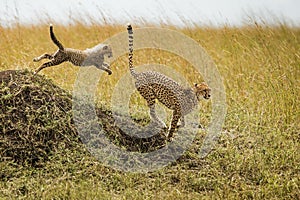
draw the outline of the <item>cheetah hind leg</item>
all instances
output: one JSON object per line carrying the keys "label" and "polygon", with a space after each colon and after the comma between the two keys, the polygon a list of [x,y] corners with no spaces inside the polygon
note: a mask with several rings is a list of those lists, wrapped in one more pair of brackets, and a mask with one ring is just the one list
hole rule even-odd
{"label": "cheetah hind leg", "polygon": [[165,123],[156,115],[155,108],[155,104],[152,104],[150,107],[150,116],[153,121],[158,124],[158,127],[160,127],[164,129],[167,129],[167,127]]}
{"label": "cheetah hind leg", "polygon": [[181,117],[180,113],[176,112],[178,111],[173,111],[173,115],[171,123],[171,125],[168,136],[168,140],[171,140],[172,136],[173,138],[173,133],[174,133],[177,126],[177,124],[179,120]]}
{"label": "cheetah hind leg", "polygon": [[36,74],[43,69],[49,67],[58,65],[62,63],[63,61],[52,60],[50,61],[45,63],[40,66],[34,73],[34,76]]}
{"label": "cheetah hind leg", "polygon": [[51,59],[49,60],[53,59],[53,56],[49,54],[46,53],[42,55],[33,59],[34,62],[37,62],[43,59]]}
{"label": "cheetah hind leg", "polygon": [[185,126],[185,121],[184,116],[181,116],[180,120],[180,124],[177,125],[177,128],[180,128]]}

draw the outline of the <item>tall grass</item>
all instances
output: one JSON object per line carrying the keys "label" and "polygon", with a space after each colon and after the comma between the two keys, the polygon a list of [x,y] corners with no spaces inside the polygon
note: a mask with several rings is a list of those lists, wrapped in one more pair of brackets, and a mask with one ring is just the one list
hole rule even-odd
{"label": "tall grass", "polygon": [[[184,33],[195,40],[206,49],[217,65],[226,88],[228,111],[221,138],[214,152],[203,160],[198,159],[195,153],[200,146],[196,142],[180,160],[168,167],[152,173],[136,174],[118,172],[103,166],[92,158],[82,157],[74,152],[69,152],[64,155],[55,155],[52,162],[47,163],[47,167],[40,169],[21,169],[6,163],[0,163],[1,173],[8,177],[1,179],[0,196],[11,198],[18,196],[25,198],[69,198],[79,199],[83,198],[174,199],[222,198],[237,199],[299,199],[300,171],[299,167],[300,159],[299,113],[300,69],[300,29],[281,24],[273,26],[253,24],[238,28],[226,27],[219,28],[203,27],[194,27],[184,28],[168,27]],[[45,52],[55,51],[56,47],[50,40],[47,25],[41,25],[11,28],[0,28],[0,70],[28,68],[32,70],[38,67],[40,63],[33,63],[31,59]],[[56,35],[66,47],[82,49],[92,46],[124,30],[124,26],[118,25],[86,25],[78,23],[68,26],[55,26]],[[194,73],[191,65],[186,72],[181,66],[190,66],[187,62],[172,55],[149,51],[146,56],[144,51],[137,51],[135,57],[136,64],[157,63],[173,66],[177,71],[185,76],[190,83],[200,81],[202,76]],[[108,106],[113,87],[120,77],[128,71],[126,54],[112,64],[113,75],[104,79],[99,84],[97,100],[102,104]],[[52,79],[61,87],[71,91],[78,71],[78,67],[66,63],[43,70],[43,74]],[[136,94],[132,99],[132,104],[143,104],[143,99]],[[204,109],[209,110],[207,104]],[[200,134],[196,137],[204,137]]]}

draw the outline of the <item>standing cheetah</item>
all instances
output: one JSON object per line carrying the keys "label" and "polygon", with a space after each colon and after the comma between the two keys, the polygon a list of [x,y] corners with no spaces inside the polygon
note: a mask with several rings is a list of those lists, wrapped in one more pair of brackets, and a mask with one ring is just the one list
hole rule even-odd
{"label": "standing cheetah", "polygon": [[112,74],[109,64],[104,62],[104,55],[107,55],[108,57],[112,57],[112,50],[110,46],[105,44],[99,44],[90,49],[82,50],[73,49],[69,48],[64,48],[64,47],[58,40],[54,34],[52,24],[50,24],[50,36],[55,45],[57,45],[59,49],[53,54],[50,54],[46,53],[40,56],[33,59],[34,63],[46,58],[51,60],[50,61],[43,64],[34,72],[35,74],[42,70],[42,69],[60,64],[67,61],[71,62],[73,65],[78,66],[96,66],[98,69],[106,71],[109,75]]}
{"label": "standing cheetah", "polygon": [[152,120],[160,125],[166,127],[164,123],[160,120],[156,114],[155,109],[155,101],[156,99],[170,109],[173,110],[173,114],[168,136],[169,139],[172,138],[174,132],[177,127],[177,124],[180,118],[181,120],[181,126],[184,126],[184,116],[191,112],[202,98],[209,99],[211,90],[206,83],[194,84],[194,88],[185,88],[172,79],[160,73],[153,71],[149,71],[138,73],[134,70],[133,61],[133,33],[132,26],[128,24],[127,28],[129,39],[129,67],[131,74],[135,80],[135,86],[136,88],[146,101],[148,106],[150,110],[150,116]]}

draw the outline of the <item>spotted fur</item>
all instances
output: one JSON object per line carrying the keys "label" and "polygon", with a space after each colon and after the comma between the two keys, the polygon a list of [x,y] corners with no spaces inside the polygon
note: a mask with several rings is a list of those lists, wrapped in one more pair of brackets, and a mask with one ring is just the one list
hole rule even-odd
{"label": "spotted fur", "polygon": [[54,26],[50,25],[50,36],[53,42],[59,49],[55,53],[51,54],[46,53],[40,56],[33,59],[34,62],[37,62],[43,59],[50,59],[50,61],[43,64],[35,71],[35,74],[45,68],[53,66],[58,65],[64,62],[70,62],[76,66],[94,66],[101,70],[106,71],[109,75],[113,73],[112,72],[108,63],[104,62],[104,55],[107,55],[108,57],[112,57],[112,50],[110,46],[105,44],[99,44],[90,49],[83,50],[79,50],[70,48],[65,48],[61,43],[56,37],[53,31],[53,27]]}
{"label": "spotted fur", "polygon": [[171,138],[177,126],[179,119],[181,120],[181,126],[184,126],[184,116],[192,111],[198,103],[202,98],[209,99],[211,90],[206,83],[194,84],[194,88],[185,88],[172,79],[160,73],[153,71],[149,71],[138,73],[134,70],[133,61],[133,31],[130,23],[127,27],[129,39],[129,67],[131,74],[135,80],[135,86],[139,92],[147,102],[147,104],[150,110],[150,115],[151,119],[163,126],[166,127],[165,123],[160,120],[156,114],[155,109],[155,101],[156,99],[170,109],[173,110],[173,114],[171,124],[169,131],[168,138]]}

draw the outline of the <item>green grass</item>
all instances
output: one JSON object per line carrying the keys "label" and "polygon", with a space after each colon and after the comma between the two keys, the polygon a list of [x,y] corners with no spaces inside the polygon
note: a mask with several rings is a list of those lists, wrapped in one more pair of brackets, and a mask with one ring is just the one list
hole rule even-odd
{"label": "green grass", "polygon": [[[41,199],[231,199],[299,199],[300,189],[300,138],[299,134],[300,126],[299,100],[300,82],[300,29],[282,24],[274,27],[253,25],[237,28],[224,27],[220,28],[200,27],[179,29],[172,27],[192,38],[205,48],[216,64],[222,77],[226,90],[228,110],[222,135],[214,151],[204,159],[197,158],[197,152],[206,133],[200,130],[191,148],[176,162],[160,170],[142,174],[120,172],[104,166],[99,161],[85,153],[71,149],[60,149],[40,168],[18,165],[13,162],[0,162],[0,198]],[[47,24],[42,26],[18,27],[10,29],[0,28],[0,69],[27,69],[32,70],[38,67],[40,63],[33,63],[31,59],[43,53],[56,50],[49,37]],[[77,24],[69,27],[55,26],[57,37],[68,47],[83,49],[90,47],[121,31],[125,31],[123,26],[87,26]],[[147,56],[141,51],[137,51],[135,57],[136,65],[154,62],[174,67],[177,71],[185,76],[190,83],[202,81],[201,75],[195,73],[191,66],[187,71],[182,69],[181,65],[190,66],[187,62],[172,55],[149,51]],[[112,64],[113,75],[99,83],[97,102],[108,109],[112,89],[121,76],[128,71],[126,55]],[[63,63],[62,65],[41,71],[45,75],[62,88],[71,91],[79,68]],[[131,99],[132,107],[146,104],[136,94]],[[203,113],[210,112],[210,103],[206,101],[203,105]],[[146,109],[145,114],[140,114],[132,109],[132,115],[138,118],[146,116]],[[209,121],[209,115],[201,117],[201,122],[207,125]]]}

